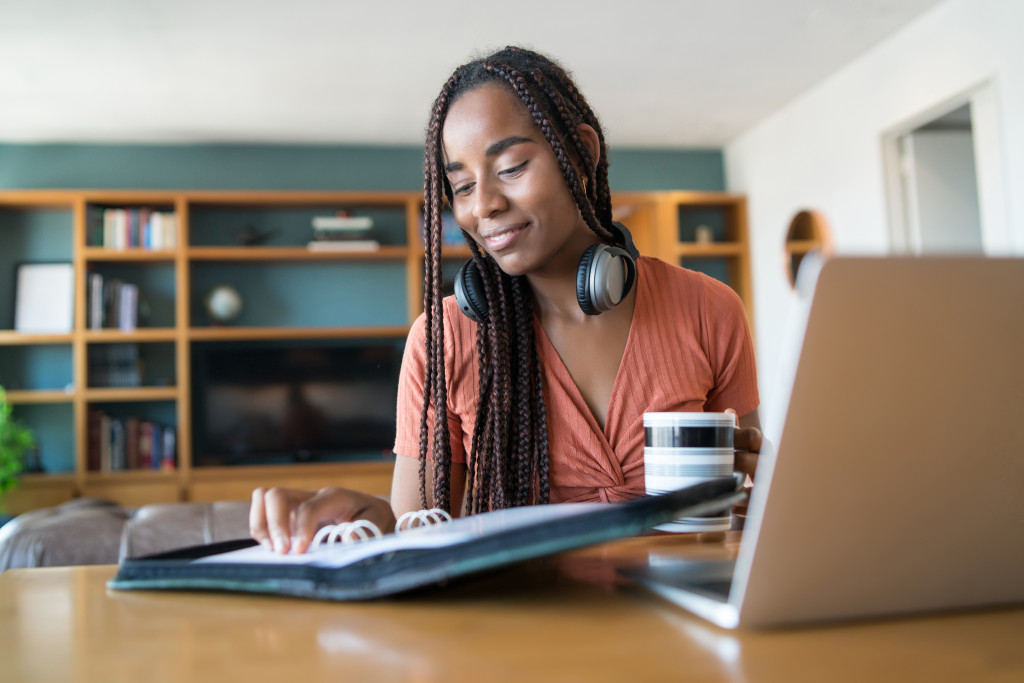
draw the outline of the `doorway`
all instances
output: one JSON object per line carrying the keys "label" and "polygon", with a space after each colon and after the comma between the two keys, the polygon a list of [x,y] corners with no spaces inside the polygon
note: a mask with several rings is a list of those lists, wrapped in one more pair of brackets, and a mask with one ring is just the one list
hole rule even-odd
{"label": "doorway", "polygon": [[998,128],[991,86],[987,85],[930,110],[887,134],[883,139],[885,153],[890,225],[891,246],[893,253],[914,254],[998,254],[1010,248],[1001,178],[1001,152],[997,142]]}

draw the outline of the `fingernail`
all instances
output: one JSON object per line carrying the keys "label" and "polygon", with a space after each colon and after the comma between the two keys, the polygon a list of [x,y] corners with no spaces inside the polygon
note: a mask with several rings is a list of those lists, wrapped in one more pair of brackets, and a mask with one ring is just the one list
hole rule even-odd
{"label": "fingernail", "polygon": [[282,536],[274,536],[274,550],[279,553],[283,553],[287,551],[287,539]]}
{"label": "fingernail", "polygon": [[267,550],[272,552],[273,550],[273,546],[270,540],[269,539],[265,539],[260,542],[260,543],[263,548]]}

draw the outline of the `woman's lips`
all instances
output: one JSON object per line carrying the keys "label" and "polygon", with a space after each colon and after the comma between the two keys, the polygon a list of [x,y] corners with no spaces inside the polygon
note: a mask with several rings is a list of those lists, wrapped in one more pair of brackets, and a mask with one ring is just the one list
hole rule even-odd
{"label": "woman's lips", "polygon": [[510,246],[529,224],[524,223],[511,226],[504,227],[489,233],[483,237],[486,246],[492,252],[500,251]]}

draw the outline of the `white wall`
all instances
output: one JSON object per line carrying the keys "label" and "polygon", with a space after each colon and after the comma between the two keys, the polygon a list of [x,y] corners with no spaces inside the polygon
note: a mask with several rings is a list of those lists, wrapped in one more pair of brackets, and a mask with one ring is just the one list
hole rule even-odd
{"label": "white wall", "polygon": [[1019,0],[947,0],[726,146],[725,155],[728,188],[748,195],[749,203],[759,369],[762,399],[762,417],[771,425],[778,409],[779,362],[785,331],[795,301],[785,275],[782,245],[790,219],[802,208],[819,209],[831,223],[837,254],[883,254],[889,249],[882,138],[917,118],[987,83],[986,112],[976,124],[982,218],[987,242],[992,237],[1002,251],[1024,255],[1024,51],[1021,30],[1024,25],[1024,3]]}

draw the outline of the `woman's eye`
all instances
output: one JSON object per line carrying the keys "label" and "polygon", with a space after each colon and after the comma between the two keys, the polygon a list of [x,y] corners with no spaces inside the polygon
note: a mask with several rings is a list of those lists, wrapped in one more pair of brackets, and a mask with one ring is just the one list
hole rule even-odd
{"label": "woman's eye", "polygon": [[462,196],[468,194],[471,190],[474,184],[464,184],[466,185],[456,186],[453,190],[453,194],[458,196]]}
{"label": "woman's eye", "polygon": [[525,168],[529,162],[524,162],[516,166],[502,171],[501,170],[500,175],[508,177],[515,177],[519,175]]}

